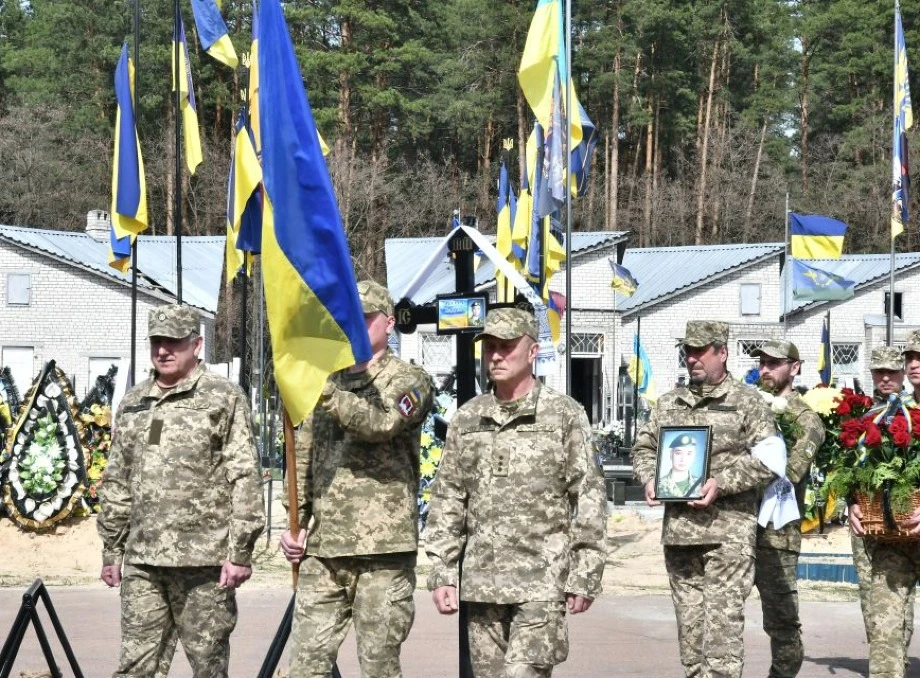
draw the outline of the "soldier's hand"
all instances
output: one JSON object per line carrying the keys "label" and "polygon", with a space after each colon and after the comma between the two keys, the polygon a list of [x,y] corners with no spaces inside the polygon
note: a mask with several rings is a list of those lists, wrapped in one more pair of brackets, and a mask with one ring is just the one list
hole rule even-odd
{"label": "soldier's hand", "polygon": [[655,484],[653,479],[646,484],[645,489],[645,495],[646,501],[649,506],[657,506],[661,504],[661,502],[654,499],[655,493]]}
{"label": "soldier's hand", "polygon": [[280,547],[287,560],[292,563],[298,563],[302,561],[304,557],[304,552],[307,533],[305,529],[301,529],[297,540],[294,539],[289,530],[283,533],[280,542]]}
{"label": "soldier's hand", "polygon": [[565,596],[566,600],[567,613],[575,615],[586,611],[591,607],[593,600],[580,595],[567,593]]}
{"label": "soldier's hand", "polygon": [[119,587],[122,580],[121,565],[107,565],[102,567],[101,578],[109,587]]}
{"label": "soldier's hand", "polygon": [[[856,502],[848,507],[848,518],[851,529],[856,536],[862,537],[866,534],[861,522],[863,516],[860,507]],[[911,519],[915,518],[912,514]]]}
{"label": "soldier's hand", "polygon": [[906,519],[900,523],[903,528],[908,529],[911,534],[920,535],[920,509],[917,509]]}
{"label": "soldier's hand", "polygon": [[719,497],[719,489],[717,480],[714,478],[709,478],[703,485],[701,489],[702,495],[702,499],[688,502],[688,506],[695,508],[704,508],[712,504]]}
{"label": "soldier's hand", "polygon": [[223,565],[219,582],[219,588],[235,589],[251,577],[252,571],[251,567],[233,563],[227,559]]}
{"label": "soldier's hand", "polygon": [[432,598],[439,613],[447,615],[456,613],[459,609],[456,586],[442,586],[435,589],[432,594]]}

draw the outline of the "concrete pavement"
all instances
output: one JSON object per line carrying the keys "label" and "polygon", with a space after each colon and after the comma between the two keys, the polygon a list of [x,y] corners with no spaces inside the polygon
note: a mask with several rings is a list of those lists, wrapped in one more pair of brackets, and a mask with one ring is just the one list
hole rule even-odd
{"label": "concrete pavement", "polygon": [[[570,619],[571,658],[553,674],[562,678],[655,677],[682,675],[677,649],[676,626],[669,596],[627,596],[613,595],[600,598],[588,613]],[[86,678],[108,676],[114,671],[119,639],[119,604],[117,592],[94,586],[50,589],[51,597]],[[801,603],[806,646],[806,660],[800,676],[807,678],[829,676],[848,678],[867,674],[867,648],[858,602],[806,602]],[[232,639],[231,676],[248,678],[256,675],[289,599],[287,590],[243,586],[239,594],[240,620]],[[458,675],[456,620],[437,615],[426,591],[416,593],[417,613],[415,626],[402,652],[405,677],[452,678]],[[747,658],[745,676],[766,676],[769,664],[769,643],[761,628],[759,600],[749,601],[745,639]],[[30,675],[45,667],[35,634],[29,630],[11,676]],[[0,589],[0,639],[6,638],[20,603],[23,590]],[[340,652],[339,666],[344,678],[358,678],[354,639],[351,635]],[[178,651],[170,678],[188,678],[192,675],[184,655]],[[71,676],[62,650],[55,644],[55,654],[64,676]],[[908,677],[920,678],[920,660],[915,660]],[[46,630],[53,634],[50,623],[42,614]],[[287,654],[280,665],[286,668]]]}

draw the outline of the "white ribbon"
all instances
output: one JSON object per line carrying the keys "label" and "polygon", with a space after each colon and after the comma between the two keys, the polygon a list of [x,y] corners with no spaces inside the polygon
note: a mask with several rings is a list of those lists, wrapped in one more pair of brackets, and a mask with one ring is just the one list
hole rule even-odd
{"label": "white ribbon", "polygon": [[778,477],[767,486],[760,508],[758,519],[758,524],[765,527],[772,522],[774,529],[779,529],[789,523],[801,517],[795,495],[795,488],[791,482],[786,476],[787,450],[783,439],[779,436],[772,436],[755,445],[752,451],[752,455],[763,463]]}

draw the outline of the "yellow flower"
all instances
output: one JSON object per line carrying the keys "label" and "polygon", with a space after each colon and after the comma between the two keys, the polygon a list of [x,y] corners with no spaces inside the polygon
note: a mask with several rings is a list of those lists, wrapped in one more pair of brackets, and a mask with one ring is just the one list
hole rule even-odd
{"label": "yellow flower", "polygon": [[426,432],[421,433],[420,441],[421,447],[425,448],[433,443],[433,437],[430,433]]}
{"label": "yellow flower", "polygon": [[439,463],[441,459],[443,454],[443,450],[441,446],[437,446],[432,448],[428,452],[428,459],[435,464]]}
{"label": "yellow flower", "polygon": [[427,478],[433,477],[437,469],[436,465],[429,460],[423,460],[420,465],[420,472],[422,477]]}
{"label": "yellow flower", "polygon": [[820,415],[827,415],[831,414],[839,403],[842,397],[842,393],[839,389],[827,387],[817,387],[809,390],[803,397],[804,402],[812,409]]}

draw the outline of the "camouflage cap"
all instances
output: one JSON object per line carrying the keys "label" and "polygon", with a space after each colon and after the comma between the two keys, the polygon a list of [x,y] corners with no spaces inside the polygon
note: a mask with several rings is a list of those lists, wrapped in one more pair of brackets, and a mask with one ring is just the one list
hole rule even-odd
{"label": "camouflage cap", "polygon": [[764,345],[750,352],[751,357],[769,357],[796,361],[800,361],[800,355],[796,346],[791,342],[783,340],[768,340]]}
{"label": "camouflage cap", "polygon": [[363,280],[356,284],[364,313],[369,314],[381,312],[388,316],[394,316],[394,304],[391,296],[386,288],[373,280]]}
{"label": "camouflage cap", "polygon": [[890,370],[899,371],[904,369],[904,362],[901,352],[893,347],[881,346],[871,350],[869,370]]}
{"label": "camouflage cap", "polygon": [[475,342],[486,336],[490,336],[507,340],[515,339],[522,336],[527,335],[537,341],[538,337],[537,323],[534,315],[522,309],[513,307],[508,307],[489,310],[486,316],[484,328],[482,332],[474,337]]}
{"label": "camouflage cap", "polygon": [[193,333],[200,333],[201,315],[194,309],[186,305],[163,305],[150,310],[148,316],[148,337],[163,337],[175,339],[179,339],[187,337]]}
{"label": "camouflage cap", "polygon": [[669,448],[672,449],[689,446],[696,447],[697,442],[695,437],[687,434],[683,434],[675,437],[670,443]]}
{"label": "camouflage cap", "polygon": [[686,325],[685,337],[676,345],[683,345],[698,348],[704,347],[715,342],[728,343],[729,327],[727,323],[718,321],[688,321]]}
{"label": "camouflage cap", "polygon": [[909,335],[903,350],[902,355],[904,355],[909,352],[920,353],[920,330],[915,330]]}

